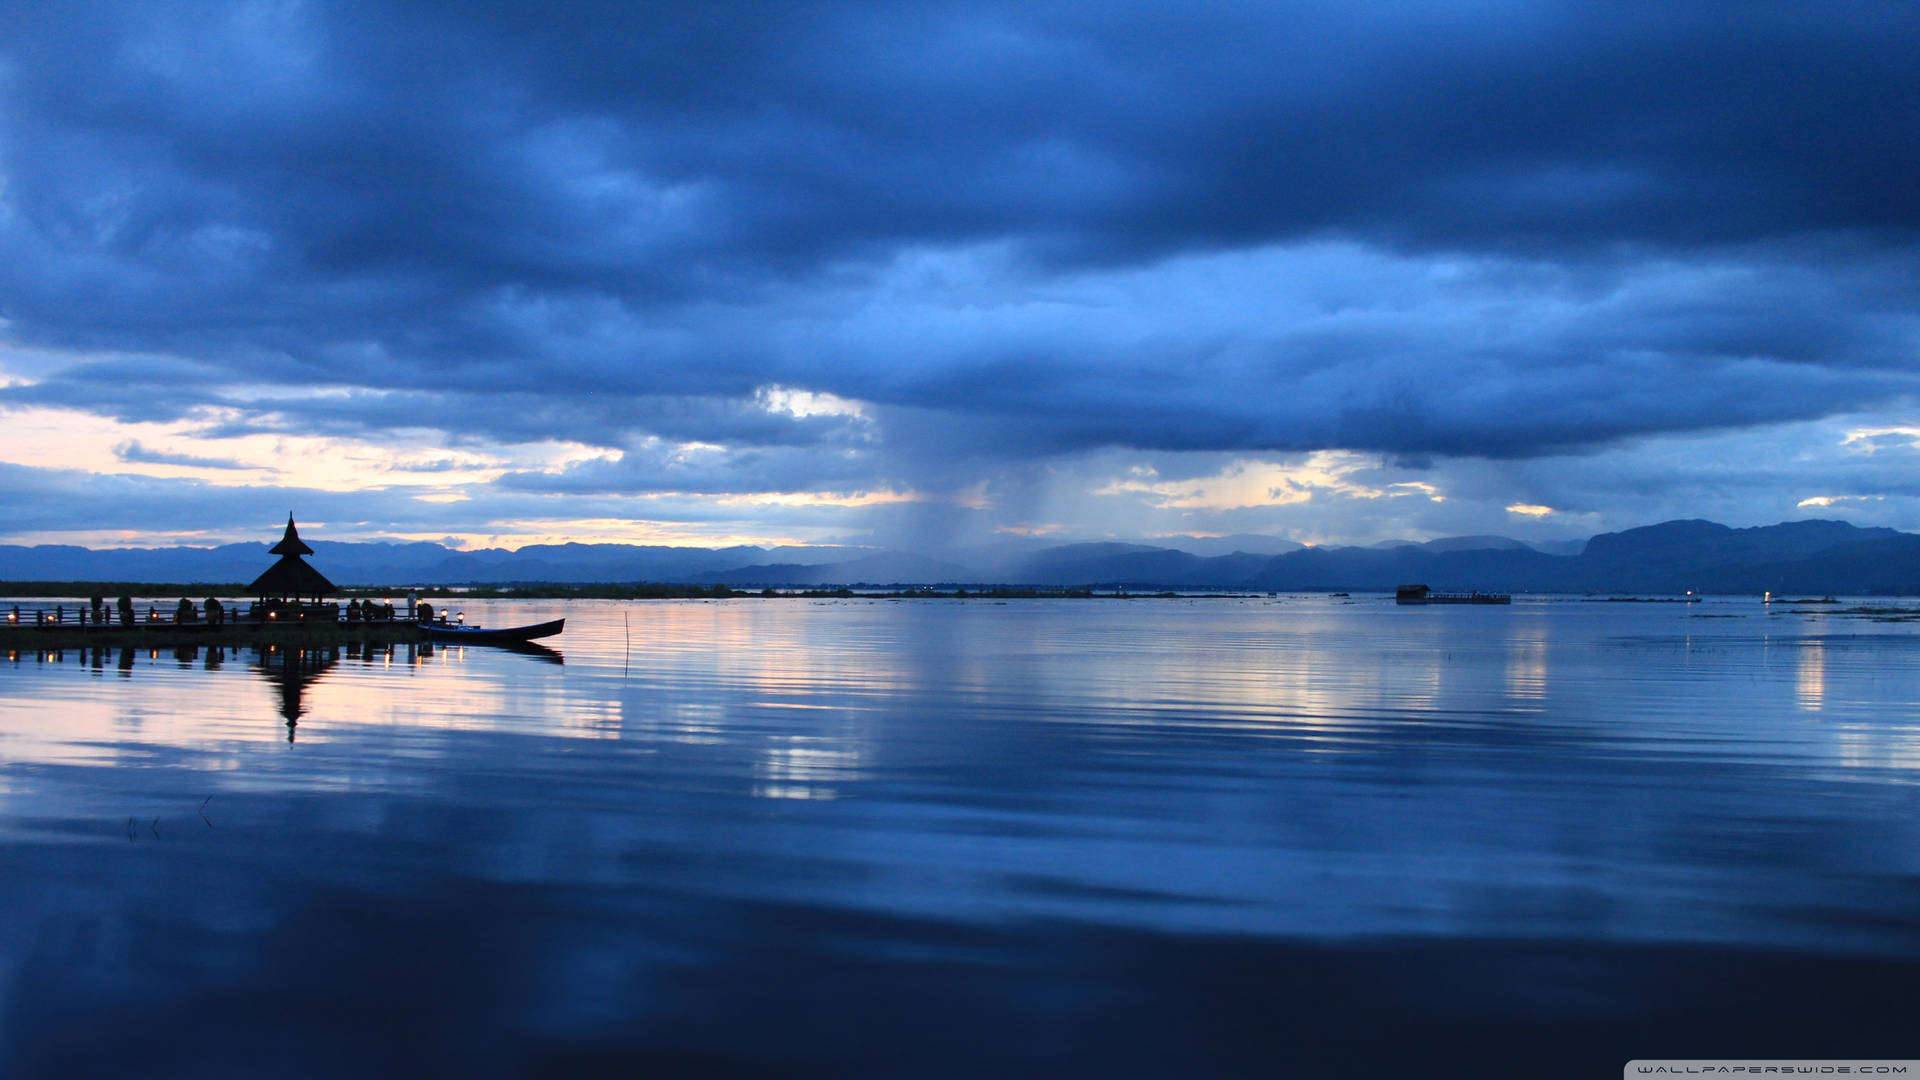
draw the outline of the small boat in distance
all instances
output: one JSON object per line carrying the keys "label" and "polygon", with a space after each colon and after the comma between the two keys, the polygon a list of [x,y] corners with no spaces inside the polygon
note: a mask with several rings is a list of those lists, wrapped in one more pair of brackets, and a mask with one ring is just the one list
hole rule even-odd
{"label": "small boat in distance", "polygon": [[432,622],[421,624],[429,640],[481,644],[506,644],[521,643],[560,634],[566,621],[562,618],[540,623],[514,627],[491,628],[452,623]]}
{"label": "small boat in distance", "polygon": [[1507,594],[1480,592],[1462,593],[1442,593],[1433,591],[1423,583],[1397,586],[1395,595],[1396,603],[1403,605],[1450,604],[1511,604],[1511,596]]}

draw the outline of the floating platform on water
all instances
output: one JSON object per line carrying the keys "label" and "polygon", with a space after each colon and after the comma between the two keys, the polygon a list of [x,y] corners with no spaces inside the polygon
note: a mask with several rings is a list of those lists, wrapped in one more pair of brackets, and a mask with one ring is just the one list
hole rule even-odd
{"label": "floating platform on water", "polygon": [[178,648],[182,647],[273,645],[312,647],[351,644],[396,644],[431,641],[483,644],[519,644],[560,634],[564,626],[564,618],[518,627],[485,628],[444,621],[298,619],[239,619],[215,624],[203,622],[180,623],[156,619],[130,623],[21,620],[0,622],[0,649],[38,651],[90,647]]}
{"label": "floating platform on water", "polygon": [[1451,604],[1502,605],[1512,603],[1510,594],[1483,592],[1453,593],[1435,592],[1424,584],[1398,586],[1395,596],[1396,604],[1407,605]]}
{"label": "floating platform on water", "polygon": [[374,622],[268,621],[235,620],[215,625],[205,623],[139,622],[130,625],[65,622],[40,624],[17,622],[0,623],[0,648],[11,650],[38,650],[95,647],[176,648],[190,646],[241,646],[258,644],[313,646],[354,643],[394,644],[427,640],[420,623],[408,621]]}

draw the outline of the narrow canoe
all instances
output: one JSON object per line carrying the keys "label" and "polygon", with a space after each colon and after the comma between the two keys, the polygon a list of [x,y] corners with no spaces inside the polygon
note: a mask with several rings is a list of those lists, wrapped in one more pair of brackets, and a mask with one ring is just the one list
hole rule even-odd
{"label": "narrow canoe", "polygon": [[515,627],[493,628],[444,624],[426,624],[424,629],[429,639],[439,641],[478,643],[505,643],[524,642],[560,634],[565,622],[564,618],[541,623]]}

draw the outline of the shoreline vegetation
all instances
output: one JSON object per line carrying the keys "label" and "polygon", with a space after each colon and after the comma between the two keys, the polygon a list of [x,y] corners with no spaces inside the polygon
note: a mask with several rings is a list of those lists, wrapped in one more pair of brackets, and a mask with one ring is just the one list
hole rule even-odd
{"label": "shoreline vegetation", "polygon": [[[524,583],[447,585],[341,586],[330,593],[341,601],[394,601],[410,592],[423,601],[478,599],[533,600],[603,599],[608,600],[785,598],[988,598],[1084,598],[1107,599],[1170,598],[1213,598],[1244,599],[1284,595],[1347,597],[1349,592],[1307,588],[1274,591],[1222,588],[1114,584],[1057,586],[866,583],[825,586],[738,586],[659,582],[569,584],[532,582]],[[93,597],[131,596],[156,603],[182,598],[249,596],[248,586],[234,582],[0,581],[0,597],[16,599],[72,600]],[[1540,590],[1529,594],[1590,603],[1697,603],[1710,596],[1744,596],[1740,593],[1637,594]],[[1836,606],[1845,602],[1833,595],[1788,597],[1772,596],[1767,602],[1774,606]],[[1391,597],[1395,586],[1383,586],[1374,591]]]}
{"label": "shoreline vegetation", "polygon": [[[876,599],[937,598],[980,599],[1076,598],[1106,599],[1201,598],[1246,599],[1281,596],[1347,597],[1349,592],[1310,588],[1273,591],[1196,587],[1131,586],[1107,583],[1069,586],[914,584],[856,582],[849,585],[760,587],[652,582],[567,584],[531,582],[527,583],[451,585],[340,586],[331,594],[343,602],[356,600],[394,602],[409,592],[423,601],[497,600],[809,599],[848,598]],[[156,604],[183,598],[248,596],[248,586],[236,583],[89,581],[0,581],[0,596],[12,599],[73,600],[94,597],[130,596]],[[1560,592],[1547,589],[1530,594],[1586,603],[1697,603],[1709,596],[1739,596],[1745,594],[1637,594]],[[1773,597],[1766,601],[1773,607],[1818,606],[1837,608],[1845,601],[1830,596]],[[1892,610],[1907,613],[1908,609],[1858,609],[1859,614],[1880,614]],[[1383,586],[1377,592],[1391,597],[1394,586]]]}
{"label": "shoreline vegetation", "polygon": [[[806,588],[749,588],[729,586],[640,582],[631,584],[546,584],[446,586],[341,587],[332,594],[343,600],[392,600],[411,591],[424,601],[479,599],[607,599],[611,600],[777,598],[1082,598],[1204,596],[1248,596],[1254,594],[1219,590],[1155,591],[1095,588],[1091,586],[1051,587],[1014,586],[938,587],[857,584],[849,586]],[[67,599],[122,596],[161,598],[247,595],[247,586],[233,583],[188,583],[63,581],[59,582],[0,581],[0,596],[23,599]]]}

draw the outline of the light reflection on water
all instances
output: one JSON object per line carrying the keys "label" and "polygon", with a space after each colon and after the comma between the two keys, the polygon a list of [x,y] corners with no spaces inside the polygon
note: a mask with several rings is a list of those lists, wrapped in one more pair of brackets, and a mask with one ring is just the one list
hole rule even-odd
{"label": "light reflection on water", "polygon": [[[1305,1046],[1379,1048],[1356,1024],[1416,1024],[1420,1008],[1449,1011],[1451,1038],[1552,1030],[1541,1051],[1577,1046],[1614,1066],[1644,1048],[1599,1046],[1596,1033],[1698,1026],[1776,1040],[1777,1056],[1880,1053],[1869,1045],[1821,1050],[1829,1031],[1872,1042],[1880,1015],[1835,988],[1876,955],[1907,979],[1920,961],[1919,639],[1911,624],[1782,615],[1739,600],[1687,606],[1521,602],[1508,609],[1396,609],[1389,601],[1266,600],[542,602],[466,604],[472,622],[569,621],[555,657],[481,648],[27,654],[0,665],[0,849],[9,865],[0,948],[12,1076],[75,1053],[138,1058],[133,1042],[94,1039],[80,1018],[164,986],[172,1021],[208,1045],[169,1044],[183,1071],[250,1057],[222,1002],[384,994],[374,982],[438,996],[409,1007],[452,1033],[485,1024],[501,1044],[465,1065],[484,1073],[554,1067],[585,1046],[626,1064],[759,1064],[830,1074],[852,1062],[919,1073],[981,1068],[1186,1062],[1203,1036],[1229,1056],[1261,1046],[1266,1028],[1232,1026],[1220,972],[1265,955],[1261,972],[1233,975],[1233,995],[1306,1017]],[[1793,992],[1761,1007],[1673,957],[1705,947],[1716,965],[1798,964]],[[390,1033],[284,1071],[349,1072],[397,1052]],[[954,1056],[887,1058],[848,1039],[873,1022]],[[1647,995],[1676,965],[1725,1008]],[[816,979],[845,996],[842,1012],[792,1026]],[[1385,973],[1338,1016],[1323,999],[1368,964]],[[338,1035],[336,1023],[280,1018],[274,1029],[302,1046]],[[487,964],[441,955],[457,929]],[[986,1017],[1006,1034],[968,1040],[960,1029]],[[1183,1011],[1193,999],[1219,1004],[1210,1027]],[[319,949],[323,976],[286,965]],[[1538,991],[1533,1005],[1509,999],[1515,980]]]}

